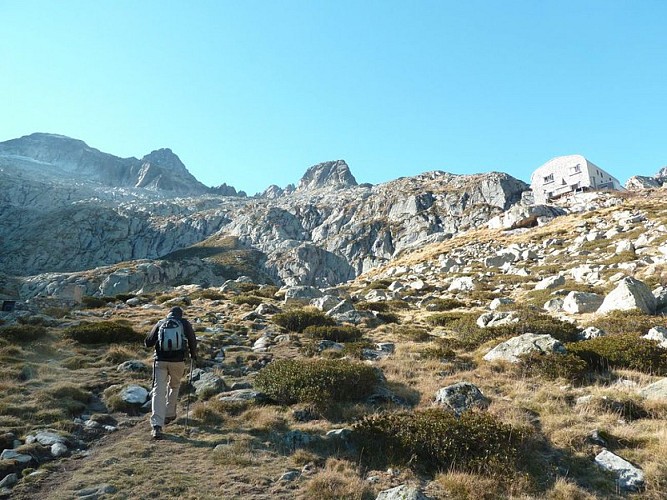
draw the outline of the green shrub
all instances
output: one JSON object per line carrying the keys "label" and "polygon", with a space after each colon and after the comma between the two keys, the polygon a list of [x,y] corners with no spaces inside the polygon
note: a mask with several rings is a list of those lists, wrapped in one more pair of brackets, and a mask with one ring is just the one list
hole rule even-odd
{"label": "green shrub", "polygon": [[106,307],[108,303],[114,301],[114,299],[106,297],[102,297],[84,296],[81,301],[83,306],[86,308],[92,309],[97,308]]}
{"label": "green shrub", "polygon": [[373,282],[368,285],[367,288],[372,289],[385,289],[389,287],[393,281],[385,279],[381,279]]}
{"label": "green shrub", "polygon": [[491,414],[478,412],[466,412],[457,418],[453,413],[437,408],[414,412],[386,413],[367,416],[353,426],[353,438],[361,451],[360,456],[374,466],[384,467],[392,464],[410,466],[432,473],[444,470],[483,473],[503,472],[516,462],[524,434],[499,420]]}
{"label": "green shrub", "polygon": [[310,326],[331,326],[335,325],[335,321],[330,317],[325,315],[323,312],[313,308],[306,308],[304,309],[295,309],[281,313],[275,314],[272,319],[277,324],[285,328],[289,331],[297,332],[301,332],[306,328]]}
{"label": "green shrub", "polygon": [[144,336],[137,332],[130,326],[124,322],[118,321],[105,321],[94,323],[82,323],[79,325],[70,327],[65,330],[65,336],[83,344],[103,344],[133,342],[142,342]]}
{"label": "green shrub", "polygon": [[447,311],[467,306],[465,303],[459,300],[451,298],[440,299],[436,299],[429,301],[426,305],[427,309],[431,311]]}
{"label": "green shrub", "polygon": [[327,340],[331,340],[335,342],[351,342],[359,340],[363,334],[357,327],[351,326],[309,326],[304,329],[303,332],[306,336],[314,339]]}
{"label": "green shrub", "polygon": [[259,285],[258,285],[254,283],[244,283],[242,282],[237,284],[237,287],[240,292],[245,293],[251,292],[259,289]]}
{"label": "green shrub", "polygon": [[279,291],[279,287],[272,285],[264,285],[254,292],[255,295],[260,296],[266,298],[274,298],[275,294]]}
{"label": "green shrub", "polygon": [[70,415],[74,415],[82,412],[85,408],[92,395],[91,392],[75,384],[63,382],[46,389],[42,392],[41,400],[52,409],[60,409]]}
{"label": "green shrub", "polygon": [[431,340],[431,336],[426,329],[418,327],[406,327],[396,330],[396,332],[400,337],[417,342],[423,342]]}
{"label": "green shrub", "polygon": [[19,343],[26,342],[31,342],[43,337],[47,334],[47,329],[42,325],[33,325],[26,324],[22,325],[9,325],[0,327],[0,338]]}
{"label": "green shrub", "polygon": [[465,317],[465,313],[458,313],[444,312],[430,315],[426,318],[426,322],[434,326],[440,326],[444,327],[451,326],[457,323],[461,318]]}
{"label": "green shrub", "polygon": [[575,354],[570,353],[562,354],[545,354],[533,352],[528,354],[521,356],[518,366],[521,370],[531,375],[538,375],[550,380],[561,378],[573,381],[579,381],[583,379],[589,371],[589,366],[583,359]]}
{"label": "green shrub", "polygon": [[136,298],[136,294],[118,294],[114,296],[114,300],[121,302],[125,302],[130,299]]}
{"label": "green shrub", "polygon": [[455,352],[450,348],[439,346],[435,347],[429,347],[423,350],[419,354],[422,359],[429,359],[446,360],[455,358],[456,356]]}
{"label": "green shrub", "polygon": [[392,310],[402,310],[409,309],[410,305],[407,301],[399,299],[392,299],[385,302],[389,307]]}
{"label": "green shrub", "polygon": [[235,304],[246,304],[255,307],[259,305],[263,302],[263,299],[254,295],[243,294],[232,297],[231,301]]}
{"label": "green shrub", "polygon": [[376,314],[376,318],[384,323],[399,323],[400,319],[398,315],[394,313],[389,313],[391,312],[385,313],[380,312]]}
{"label": "green shrub", "polygon": [[363,363],[340,360],[315,359],[310,360],[285,359],[273,361],[260,371],[255,379],[255,386],[261,391],[280,404],[306,403],[313,404],[322,410],[326,409],[330,404],[335,402],[359,400],[369,395],[379,380],[378,374],[374,368]]}
{"label": "green shrub", "polygon": [[613,311],[601,317],[595,319],[594,326],[598,327],[610,335],[625,333],[633,333],[637,335],[645,335],[652,327],[659,326],[667,327],[667,317],[661,316],[649,315],[637,310],[632,311]]}
{"label": "green shrub", "polygon": [[378,312],[387,312],[390,308],[388,303],[383,301],[384,302],[360,302],[354,305],[357,310],[370,310]]}
{"label": "green shrub", "polygon": [[661,375],[667,374],[667,352],[655,341],[643,338],[633,333],[625,333],[614,335],[608,335],[565,345],[567,350],[583,359],[592,369],[604,371],[610,368],[624,368]]}
{"label": "green shrub", "polygon": [[222,300],[226,299],[226,295],[218,290],[216,289],[204,289],[196,292],[191,295],[191,299],[196,299],[217,300]]}

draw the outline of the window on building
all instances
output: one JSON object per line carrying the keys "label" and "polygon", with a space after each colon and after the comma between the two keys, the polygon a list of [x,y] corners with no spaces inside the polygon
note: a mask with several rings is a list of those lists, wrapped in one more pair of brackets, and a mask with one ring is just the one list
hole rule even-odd
{"label": "window on building", "polygon": [[554,175],[553,173],[548,175],[543,178],[544,183],[554,182]]}
{"label": "window on building", "polygon": [[571,167],[570,169],[570,173],[573,174],[579,173],[581,172],[581,168],[580,164],[578,164],[576,165]]}

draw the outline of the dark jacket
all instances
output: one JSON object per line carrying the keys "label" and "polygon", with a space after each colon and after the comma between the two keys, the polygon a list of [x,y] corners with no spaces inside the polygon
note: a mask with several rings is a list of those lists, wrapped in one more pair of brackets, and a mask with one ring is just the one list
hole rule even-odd
{"label": "dark jacket", "polygon": [[[185,360],[185,350],[181,351],[171,351],[167,352],[157,349],[158,331],[160,326],[164,320],[159,320],[145,339],[145,343],[146,347],[151,347],[155,346],[155,359],[158,361],[164,361],[181,362]],[[166,318],[176,319],[182,323],[187,342],[187,345],[189,350],[190,356],[193,360],[197,358],[196,350],[197,348],[197,342],[193,327],[187,319],[170,314]]]}

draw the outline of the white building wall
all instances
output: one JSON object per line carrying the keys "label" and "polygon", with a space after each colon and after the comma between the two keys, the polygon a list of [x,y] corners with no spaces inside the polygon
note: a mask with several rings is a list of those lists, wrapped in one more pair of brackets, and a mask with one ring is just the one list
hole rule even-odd
{"label": "white building wall", "polygon": [[581,190],[612,189],[620,190],[621,186],[618,180],[580,155],[570,155],[554,158],[535,170],[531,176],[531,189],[534,195],[535,203],[540,204],[545,203],[550,199]]}

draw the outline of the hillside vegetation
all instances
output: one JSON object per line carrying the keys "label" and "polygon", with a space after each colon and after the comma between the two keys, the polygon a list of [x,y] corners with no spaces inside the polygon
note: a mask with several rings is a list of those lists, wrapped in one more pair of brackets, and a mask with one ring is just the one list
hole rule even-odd
{"label": "hillside vegetation", "polygon": [[[658,190],[641,194],[603,195],[587,200],[586,207],[537,227],[510,231],[476,229],[439,243],[405,251],[387,265],[336,288],[276,287],[241,278],[211,289],[197,282],[151,293],[86,298],[78,305],[36,300],[0,317],[0,429],[1,449],[14,451],[0,460],[3,495],[18,499],[131,498],[372,499],[388,488],[406,485],[431,498],[661,499],[667,497],[667,343],[658,337],[667,323],[661,309],[667,305],[667,196]],[[166,427],[164,440],[151,440],[147,408],[125,396],[129,386],[151,389],[152,352],[141,343],[146,332],[176,304],[194,324],[201,349],[191,386],[185,375],[177,420]],[[229,239],[196,249],[225,267],[258,259]],[[619,288],[640,282],[652,297],[633,295],[634,307],[623,310],[609,304]],[[522,336],[534,345],[514,359],[493,357],[498,345]],[[642,480],[604,469],[599,463],[611,453],[639,469]]]}

